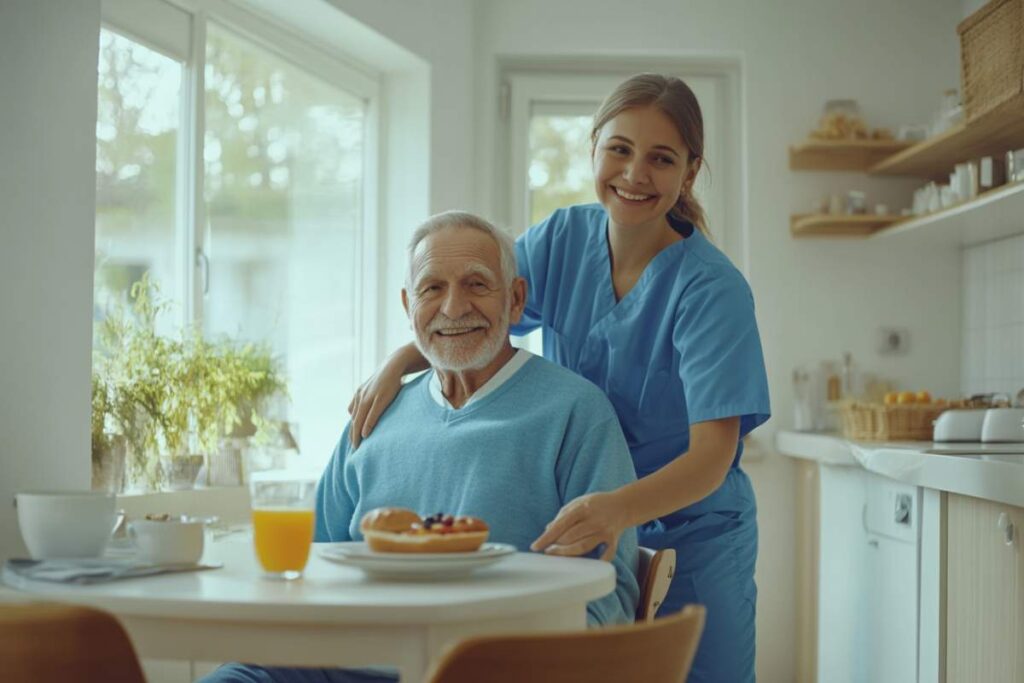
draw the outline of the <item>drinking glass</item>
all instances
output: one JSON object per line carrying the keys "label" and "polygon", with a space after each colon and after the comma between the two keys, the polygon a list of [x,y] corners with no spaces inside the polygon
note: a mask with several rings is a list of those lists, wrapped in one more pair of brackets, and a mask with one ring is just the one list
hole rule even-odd
{"label": "drinking glass", "polygon": [[292,580],[300,578],[306,565],[314,533],[314,515],[316,480],[304,476],[278,472],[253,473],[250,486],[255,552],[267,578]]}

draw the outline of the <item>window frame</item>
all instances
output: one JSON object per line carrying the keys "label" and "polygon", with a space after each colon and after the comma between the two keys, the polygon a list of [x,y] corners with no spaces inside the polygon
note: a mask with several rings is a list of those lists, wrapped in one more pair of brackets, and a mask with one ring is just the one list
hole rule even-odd
{"label": "window frame", "polygon": [[319,79],[362,100],[365,106],[362,193],[362,218],[357,235],[357,291],[351,293],[357,304],[360,331],[354,361],[358,374],[365,375],[373,370],[378,342],[379,312],[371,303],[378,298],[382,274],[378,265],[379,247],[376,230],[381,213],[381,150],[382,110],[380,76],[319,39],[274,20],[261,13],[224,0],[102,0],[101,25],[183,64],[183,74],[175,199],[176,205],[177,269],[183,285],[173,297],[182,302],[179,324],[194,324],[202,329],[205,295],[210,282],[206,252],[203,143],[205,134],[205,57],[207,24],[211,21]]}

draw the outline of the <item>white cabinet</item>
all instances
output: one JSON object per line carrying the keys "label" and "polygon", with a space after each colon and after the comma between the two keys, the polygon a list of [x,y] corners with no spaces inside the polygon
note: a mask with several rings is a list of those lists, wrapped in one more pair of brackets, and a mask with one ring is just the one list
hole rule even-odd
{"label": "white cabinet", "polygon": [[816,680],[822,683],[861,683],[867,679],[862,638],[861,617],[865,599],[867,545],[863,520],[866,472],[858,467],[820,465],[819,473],[819,509],[817,619],[817,663]]}
{"label": "white cabinet", "polygon": [[976,681],[1024,682],[1024,566],[1019,535],[1024,527],[1024,509],[955,494],[947,494],[947,542],[946,683],[972,683]]}

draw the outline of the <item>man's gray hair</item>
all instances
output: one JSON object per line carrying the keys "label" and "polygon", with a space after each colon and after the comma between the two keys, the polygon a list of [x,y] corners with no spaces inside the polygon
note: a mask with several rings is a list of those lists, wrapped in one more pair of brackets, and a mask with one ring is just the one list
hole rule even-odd
{"label": "man's gray hair", "polygon": [[430,217],[415,230],[408,246],[408,266],[406,280],[406,289],[412,291],[412,266],[415,253],[419,243],[431,235],[447,228],[460,227],[475,229],[490,235],[498,246],[500,255],[501,277],[506,286],[510,285],[517,275],[517,267],[514,241],[511,236],[488,221],[469,212],[454,210],[450,210]]}

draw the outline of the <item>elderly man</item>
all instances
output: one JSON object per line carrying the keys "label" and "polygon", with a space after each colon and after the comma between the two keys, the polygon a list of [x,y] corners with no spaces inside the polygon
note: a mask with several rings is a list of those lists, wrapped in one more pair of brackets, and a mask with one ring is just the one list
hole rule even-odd
{"label": "elderly man", "polygon": [[[490,525],[490,540],[509,543],[525,552],[565,503],[590,492],[613,490],[635,479],[631,458],[614,412],[606,397],[586,380],[544,359],[510,346],[509,326],[520,319],[526,300],[526,282],[517,277],[513,241],[486,221],[465,212],[450,212],[434,216],[416,230],[409,246],[410,266],[402,300],[415,332],[417,345],[431,364],[431,370],[405,385],[370,437],[353,450],[347,427],[319,484],[316,520],[316,541],[360,540],[359,522],[366,512],[378,507],[406,507],[426,514],[437,510],[480,517]],[[632,621],[638,597],[636,536],[632,529],[621,536],[613,561],[617,572],[617,589],[587,606],[591,625]],[[235,666],[219,669],[211,681],[365,681],[384,672],[267,669]]]}

